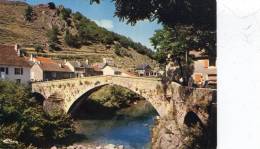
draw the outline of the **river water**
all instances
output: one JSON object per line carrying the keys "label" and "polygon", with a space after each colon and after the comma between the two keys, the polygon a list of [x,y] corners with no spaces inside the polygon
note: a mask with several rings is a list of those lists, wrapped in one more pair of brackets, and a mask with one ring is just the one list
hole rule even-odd
{"label": "river water", "polygon": [[150,148],[151,136],[151,128],[154,122],[154,119],[157,114],[151,105],[151,104],[146,101],[139,101],[138,103],[127,108],[117,111],[112,117],[104,119],[94,119],[96,120],[91,119],[77,120],[78,124],[79,124],[79,128],[77,133],[84,135],[84,139],[82,139],[76,143],[85,144],[97,144],[95,145],[103,144],[107,144],[124,145],[125,148],[130,149],[145,149]]}

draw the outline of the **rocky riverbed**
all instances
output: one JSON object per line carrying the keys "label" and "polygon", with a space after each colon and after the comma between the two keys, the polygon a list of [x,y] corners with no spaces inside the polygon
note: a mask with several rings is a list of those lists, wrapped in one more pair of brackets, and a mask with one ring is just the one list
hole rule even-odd
{"label": "rocky riverbed", "polygon": [[62,148],[54,146],[49,149],[124,149],[126,148],[122,145],[106,144],[101,145],[87,144],[82,145],[80,144],[75,144],[70,146],[64,147],[60,147]]}

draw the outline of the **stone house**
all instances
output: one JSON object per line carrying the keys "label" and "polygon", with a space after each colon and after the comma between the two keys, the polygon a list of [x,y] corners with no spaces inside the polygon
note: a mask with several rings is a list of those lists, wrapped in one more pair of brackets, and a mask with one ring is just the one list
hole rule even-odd
{"label": "stone house", "polygon": [[78,61],[69,61],[65,64],[73,67],[71,68],[73,71],[75,75],[75,77],[84,77],[86,72],[86,68],[84,67],[87,66],[83,64],[85,63]]}
{"label": "stone house", "polygon": [[122,73],[118,68],[110,66],[106,65],[108,66],[106,66],[102,69],[103,75],[121,75]]}
{"label": "stone house", "polygon": [[136,67],[136,71],[139,77],[140,76],[149,76],[153,74],[152,69],[149,64],[141,64]]}
{"label": "stone house", "polygon": [[44,81],[62,79],[73,78],[74,76],[74,72],[69,67],[69,66],[65,64],[67,63],[57,62],[49,58],[41,57],[37,57],[33,59],[34,63],[34,65],[32,71],[33,74],[36,81]]}
{"label": "stone house", "polygon": [[103,58],[103,64],[108,64],[106,65],[114,66],[115,64],[113,58],[106,57],[108,58]]}
{"label": "stone house", "polygon": [[22,56],[19,48],[18,45],[13,46],[5,45],[0,45],[0,79],[8,80],[27,85],[30,83],[31,79],[31,72],[30,74],[31,67],[30,63],[26,60],[26,58]]}
{"label": "stone house", "polygon": [[190,51],[190,54],[193,55],[193,59],[194,61],[193,63],[194,67],[194,71],[192,76],[193,80],[193,81],[196,85],[203,86],[207,84],[212,85],[216,85],[217,81],[217,73],[216,66],[215,66],[211,64],[210,65],[210,61],[208,57],[202,54],[203,52],[199,51],[201,52],[194,51]]}

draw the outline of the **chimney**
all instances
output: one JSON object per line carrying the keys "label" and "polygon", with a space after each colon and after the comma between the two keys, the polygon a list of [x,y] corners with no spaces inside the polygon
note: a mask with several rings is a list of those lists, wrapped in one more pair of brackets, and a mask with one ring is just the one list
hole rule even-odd
{"label": "chimney", "polygon": [[16,43],[14,47],[16,52],[18,52],[19,45],[17,44]]}
{"label": "chimney", "polygon": [[32,54],[30,54],[30,61],[34,61],[34,59]]}
{"label": "chimney", "polygon": [[19,48],[19,45],[17,44],[16,43],[14,47],[16,52],[18,56],[21,56],[21,52]]}

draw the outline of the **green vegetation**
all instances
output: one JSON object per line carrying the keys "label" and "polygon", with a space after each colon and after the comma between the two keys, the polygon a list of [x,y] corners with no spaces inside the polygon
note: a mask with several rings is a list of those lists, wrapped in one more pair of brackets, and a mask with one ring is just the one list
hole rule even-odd
{"label": "green vegetation", "polygon": [[58,38],[59,30],[57,26],[53,26],[47,33],[49,48],[52,50],[57,50],[58,48],[58,44],[59,40]]}
{"label": "green vegetation", "polygon": [[63,20],[68,20],[66,19],[70,18],[70,16],[72,12],[72,10],[68,8],[64,8],[64,6],[59,12],[60,15]]}
{"label": "green vegetation", "polygon": [[[199,0],[201,1],[187,0],[184,1],[180,0],[126,0],[122,1],[118,0],[113,0],[115,7],[115,14],[121,21],[125,21],[133,25],[140,20],[148,20],[152,21],[156,20],[164,25],[169,27],[173,27],[177,25],[194,25],[195,28],[205,29],[215,31],[216,29],[216,0]],[[99,3],[102,0],[90,0],[91,2],[95,2]]]}
{"label": "green vegetation", "polygon": [[76,35],[72,35],[68,30],[65,32],[64,39],[65,42],[68,46],[73,47],[79,47],[79,39],[77,38],[80,38]]}
{"label": "green vegetation", "polygon": [[139,99],[142,98],[135,93],[129,90],[116,85],[112,85],[114,86],[106,86],[97,91],[93,93],[89,96],[90,100],[91,100],[103,105],[104,107],[109,108],[116,108],[116,109],[125,107],[127,106],[134,101]]}
{"label": "green vegetation", "polygon": [[33,12],[33,8],[30,6],[28,6],[25,10],[24,14],[25,20],[30,22],[31,20],[32,22]]}
{"label": "green vegetation", "polygon": [[51,2],[49,2],[48,5],[49,8],[52,9],[56,9],[56,7],[55,3]]}
{"label": "green vegetation", "polygon": [[[61,115],[54,117],[50,117],[43,112],[42,106],[33,100],[28,89],[25,87],[11,82],[5,81],[0,81],[0,148],[22,148],[31,144],[34,146],[40,146],[45,145],[49,143],[57,143],[70,136],[74,133],[74,128],[72,119],[69,116]],[[10,145],[4,144],[2,141],[5,139],[11,139],[19,142],[19,144]]]}
{"label": "green vegetation", "polygon": [[81,45],[87,44],[96,43],[100,42],[106,44],[112,44],[116,41],[120,43],[121,46],[125,48],[130,48],[128,47],[135,49],[138,53],[148,55],[149,57],[153,57],[153,53],[151,50],[139,43],[132,41],[132,39],[126,37],[113,32],[109,31],[104,28],[99,27],[96,23],[83,16],[83,15],[78,12],[77,12],[73,14],[72,13],[72,17],[77,29],[79,38],[77,39],[78,43],[81,43]]}
{"label": "green vegetation", "polygon": [[38,45],[35,45],[34,47],[36,52],[38,53],[36,54],[43,52],[43,50],[44,50],[42,46]]}

